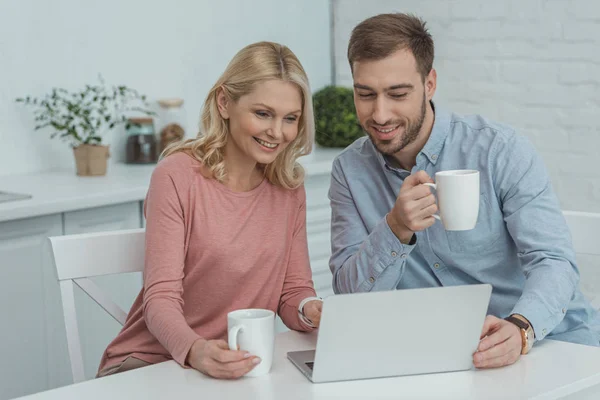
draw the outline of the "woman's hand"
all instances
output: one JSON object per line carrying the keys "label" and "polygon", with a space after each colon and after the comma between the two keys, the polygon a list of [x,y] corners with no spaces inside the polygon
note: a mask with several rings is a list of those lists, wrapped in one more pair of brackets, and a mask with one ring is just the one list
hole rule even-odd
{"label": "woman's hand", "polygon": [[303,313],[306,318],[310,320],[315,327],[319,327],[320,323],[321,316],[322,310],[322,301],[318,300],[312,300],[303,305]]}
{"label": "woman's hand", "polygon": [[223,379],[235,379],[241,377],[250,371],[261,362],[260,358],[252,355],[245,351],[235,350],[230,350],[227,342],[220,340],[212,340],[198,339],[193,344],[187,356],[187,363],[193,368],[211,377]]}

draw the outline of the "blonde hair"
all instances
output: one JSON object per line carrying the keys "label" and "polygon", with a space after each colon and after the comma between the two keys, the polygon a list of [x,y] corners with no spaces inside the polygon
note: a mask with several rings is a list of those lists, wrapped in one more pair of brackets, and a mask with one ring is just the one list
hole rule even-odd
{"label": "blonde hair", "polygon": [[161,157],[165,157],[177,152],[186,151],[208,168],[214,178],[223,183],[227,173],[224,158],[224,150],[229,134],[229,124],[219,113],[217,102],[218,90],[222,89],[228,100],[236,102],[243,96],[251,93],[257,83],[269,80],[280,80],[293,83],[300,89],[302,96],[302,115],[299,121],[298,135],[277,157],[272,163],[262,166],[266,178],[273,184],[284,188],[291,189],[299,187],[304,182],[304,170],[297,162],[298,157],[311,153],[314,134],[314,121],[312,99],[307,76],[301,64],[295,55],[288,47],[273,42],[259,42],[247,46],[238,52],[230,62],[224,72],[208,93],[203,107],[201,121],[201,130],[196,138],[173,144],[164,150]]}

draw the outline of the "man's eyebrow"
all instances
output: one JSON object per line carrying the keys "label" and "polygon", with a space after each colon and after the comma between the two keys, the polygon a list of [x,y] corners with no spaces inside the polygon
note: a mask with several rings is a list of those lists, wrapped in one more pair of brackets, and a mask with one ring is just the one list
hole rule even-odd
{"label": "man's eyebrow", "polygon": [[[395,84],[386,88],[385,91],[395,90],[400,89],[414,89],[414,85],[413,85],[409,83],[402,83],[398,84]],[[360,89],[374,91],[371,87],[361,84],[357,83],[353,85],[355,89]]]}

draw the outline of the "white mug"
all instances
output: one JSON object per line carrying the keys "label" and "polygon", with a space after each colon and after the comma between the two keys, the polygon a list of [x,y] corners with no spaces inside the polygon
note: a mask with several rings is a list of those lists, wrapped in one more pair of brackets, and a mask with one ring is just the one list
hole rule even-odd
{"label": "white mug", "polygon": [[243,350],[248,352],[252,355],[260,358],[261,362],[257,365],[249,372],[245,376],[253,377],[268,374],[271,368],[273,357],[274,346],[275,314],[273,311],[264,309],[243,309],[229,312],[227,316],[228,322],[228,342],[231,350]]}
{"label": "white mug", "polygon": [[443,223],[445,229],[449,231],[461,231],[473,229],[477,222],[479,210],[480,184],[480,175],[478,170],[450,170],[448,171],[440,171],[435,174],[435,184],[429,183],[425,183],[425,185],[432,187],[436,190],[439,215],[432,216]]}

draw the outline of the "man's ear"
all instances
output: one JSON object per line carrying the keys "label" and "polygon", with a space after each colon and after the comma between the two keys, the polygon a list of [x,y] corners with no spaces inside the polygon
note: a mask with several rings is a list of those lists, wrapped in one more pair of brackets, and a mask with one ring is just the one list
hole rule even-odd
{"label": "man's ear", "polygon": [[425,79],[424,83],[426,96],[428,101],[430,101],[433,97],[435,93],[437,85],[437,73],[436,71],[433,67]]}

